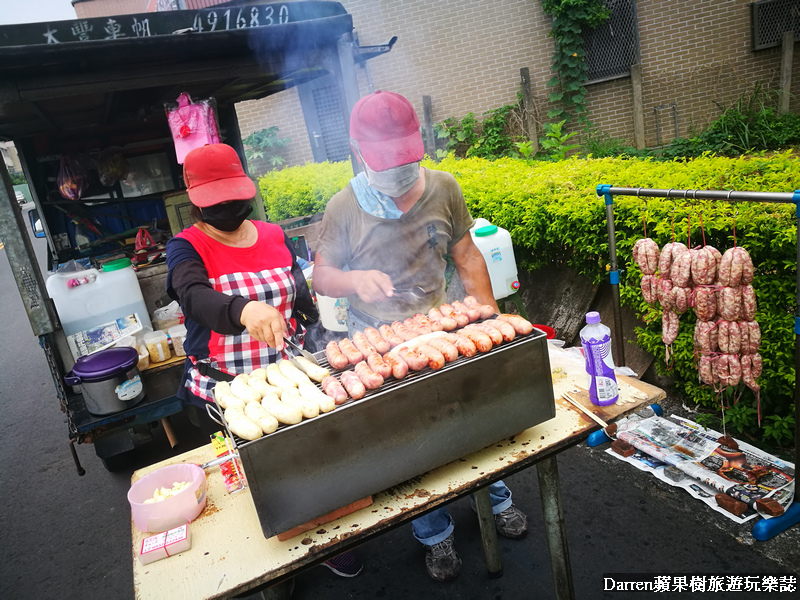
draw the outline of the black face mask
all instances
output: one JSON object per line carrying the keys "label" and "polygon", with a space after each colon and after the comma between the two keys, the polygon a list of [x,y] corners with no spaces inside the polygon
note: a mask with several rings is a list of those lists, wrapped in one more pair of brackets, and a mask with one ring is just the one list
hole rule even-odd
{"label": "black face mask", "polygon": [[203,222],[221,231],[228,232],[232,232],[238,229],[250,214],[252,210],[252,205],[250,201],[230,201],[207,207],[201,209],[202,217]]}

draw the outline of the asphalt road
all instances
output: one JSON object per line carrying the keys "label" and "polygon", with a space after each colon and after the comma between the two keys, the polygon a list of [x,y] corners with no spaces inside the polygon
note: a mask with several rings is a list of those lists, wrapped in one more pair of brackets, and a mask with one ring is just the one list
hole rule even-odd
{"label": "asphalt road", "polygon": [[[135,463],[126,472],[108,473],[89,445],[79,446],[78,453],[87,475],[78,477],[69,451],[66,418],[60,411],[45,360],[30,327],[4,252],[0,249],[0,397],[3,458],[0,462],[0,597],[17,600],[133,599],[129,509],[126,496],[132,470],[204,443],[204,438],[181,414],[172,419],[182,444],[172,451],[159,427],[152,443],[136,452]],[[762,543],[752,539],[750,525],[739,526],[691,499],[681,490],[672,488],[603,453],[606,448],[591,449],[582,444],[562,453],[558,459],[575,589],[578,598],[630,598],[632,593],[602,592],[604,573],[727,574],[799,573],[800,569],[800,527]],[[466,499],[453,503],[451,511],[456,521],[456,543],[465,563],[459,579],[446,585],[429,580],[424,569],[424,550],[413,538],[407,524],[359,547],[367,566],[356,579],[341,579],[319,566],[297,575],[294,599],[366,599],[403,600],[416,597],[443,599],[508,600],[555,597],[545,540],[535,469],[530,469],[506,479],[517,503],[530,517],[531,534],[521,541],[500,540],[504,572],[500,579],[486,578],[477,523]],[[658,595],[667,598],[790,598],[793,594],[719,593],[690,593]],[[682,408],[666,401],[666,412]]]}

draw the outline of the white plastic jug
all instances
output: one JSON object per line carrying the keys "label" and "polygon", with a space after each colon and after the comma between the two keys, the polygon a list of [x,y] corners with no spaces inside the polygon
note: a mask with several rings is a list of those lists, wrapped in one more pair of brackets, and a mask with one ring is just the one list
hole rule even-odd
{"label": "white plastic jug", "polygon": [[518,291],[520,284],[510,235],[508,231],[504,229],[491,224],[485,219],[478,218],[470,232],[474,242],[482,254],[490,276],[494,299],[506,298]]}
{"label": "white plastic jug", "polygon": [[69,273],[54,273],[46,281],[47,292],[53,301],[66,336],[98,326],[135,313],[145,328],[152,328],[150,319],[137,277],[128,259],[119,259],[105,264],[102,270],[92,269]]}

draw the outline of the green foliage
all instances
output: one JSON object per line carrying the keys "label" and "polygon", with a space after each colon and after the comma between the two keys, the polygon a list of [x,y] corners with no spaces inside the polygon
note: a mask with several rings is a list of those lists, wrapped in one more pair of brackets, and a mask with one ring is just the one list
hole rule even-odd
{"label": "green foliage", "polygon": [[562,131],[566,121],[563,120],[557,123],[549,123],[545,124],[544,129],[545,137],[540,139],[540,143],[546,155],[552,159],[558,161],[565,160],[569,152],[580,147],[580,144],[566,144],[570,139],[577,135],[577,131],[567,134]]}
{"label": "green foliage", "polygon": [[465,156],[468,149],[472,147],[478,139],[476,128],[478,124],[474,114],[470,112],[461,120],[452,117],[444,120],[443,122],[434,124],[434,129],[437,140],[443,140],[446,148],[442,149],[437,147],[437,158],[444,158],[450,153],[454,153],[460,156]]}
{"label": "green foliage", "polygon": [[11,180],[11,185],[18,185],[27,184],[27,180],[23,172],[13,172],[9,171],[9,175]]}
{"label": "green foliage", "polygon": [[531,140],[527,140],[523,142],[515,142],[515,146],[518,152],[522,158],[526,159],[530,159],[533,153],[533,143]]}
{"label": "green foliage", "polygon": [[792,441],[795,429],[795,420],[792,412],[795,408],[792,406],[789,414],[784,416],[772,415],[765,417],[763,426],[764,428],[764,439],[770,439],[779,445],[788,445]]}
{"label": "green foliage", "polygon": [[250,163],[256,160],[263,159],[273,168],[283,166],[286,162],[285,158],[280,154],[281,149],[285,148],[291,140],[288,138],[282,138],[278,137],[278,132],[279,128],[276,125],[271,127],[254,132],[243,139],[246,160]]}
{"label": "green foliage", "polygon": [[[475,158],[460,160],[450,157],[430,168],[448,170],[459,180],[473,217],[482,216],[511,233],[519,266],[530,271],[553,265],[568,265],[597,283],[607,280],[608,248],[604,202],[594,192],[600,182],[631,188],[722,189],[781,192],[794,191],[800,178],[800,161],[789,151],[766,158],[760,154],[733,159],[708,155],[689,161],[663,161],[613,158],[591,159],[569,158],[560,162],[529,162],[507,158],[492,162]],[[666,366],[664,345],[661,339],[661,312],[643,301],[639,286],[641,274],[630,256],[634,242],[643,236],[643,215],[647,224],[647,233],[661,245],[673,240],[673,217],[675,238],[686,243],[689,228],[693,245],[703,241],[699,220],[702,214],[706,242],[723,251],[733,245],[733,218],[736,222],[736,242],[749,251],[757,268],[753,284],[759,301],[757,318],[762,330],[763,373],[760,379],[762,415],[777,417],[764,420],[764,429],[759,429],[754,411],[756,400],[749,388],[736,390],[740,397],[728,423],[752,436],[768,436],[776,443],[787,442],[794,386],[793,327],[796,263],[794,206],[778,204],[737,203],[649,198],[646,203],[634,197],[620,196],[614,199],[617,254],[621,273],[620,293],[624,304],[634,309],[643,321],[634,342],[655,356],[658,370],[675,378],[679,390],[701,405],[716,411],[720,398],[707,386],[699,384],[694,359],[693,334],[695,319],[692,312],[680,316],[679,336],[673,345],[674,359]]]}
{"label": "green foliage", "polygon": [[437,158],[441,159],[452,153],[460,157],[500,158],[506,156],[518,157],[519,153],[513,135],[510,131],[510,122],[513,116],[520,112],[520,104],[507,105],[485,112],[484,115],[489,115],[479,123],[473,113],[468,113],[463,119],[449,118],[440,123],[434,124],[437,140],[444,140],[444,148],[437,147]]}
{"label": "green foliage", "polygon": [[332,196],[345,187],[353,175],[351,163],[347,161],[335,163],[313,163],[269,172],[258,181],[268,219],[275,221],[313,214],[322,211]]}
{"label": "green foliage", "polygon": [[549,34],[555,41],[555,49],[551,68],[556,74],[546,85],[555,89],[550,95],[550,101],[559,105],[548,111],[548,117],[556,121],[570,118],[572,111],[577,117],[579,123],[586,123],[588,119],[588,111],[586,107],[586,93],[587,69],[583,44],[583,32],[588,29],[592,29],[607,21],[611,14],[603,0],[541,0],[544,12],[552,17],[552,28]]}
{"label": "green foliage", "polygon": [[509,114],[519,107],[513,105],[506,105],[483,114],[490,115],[481,122],[480,136],[467,151],[466,155],[470,157],[497,158],[510,155],[515,151],[515,147],[507,132]]}

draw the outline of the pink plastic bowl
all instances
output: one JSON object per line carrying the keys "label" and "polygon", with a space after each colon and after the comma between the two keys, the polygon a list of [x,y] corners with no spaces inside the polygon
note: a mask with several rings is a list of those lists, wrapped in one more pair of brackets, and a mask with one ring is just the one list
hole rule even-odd
{"label": "pink plastic bowl", "polygon": [[556,333],[554,329],[548,326],[544,325],[537,324],[533,324],[533,327],[545,333],[548,340],[549,339],[554,339]]}
{"label": "pink plastic bowl", "polygon": [[[206,505],[206,478],[204,470],[193,464],[176,464],[161,468],[145,476],[133,484],[127,495],[131,507],[134,524],[142,532],[162,532],[192,521],[202,512]],[[173,497],[158,502],[145,504],[144,501],[153,497],[155,490],[163,487],[172,489],[174,482],[190,482],[189,486]]]}

